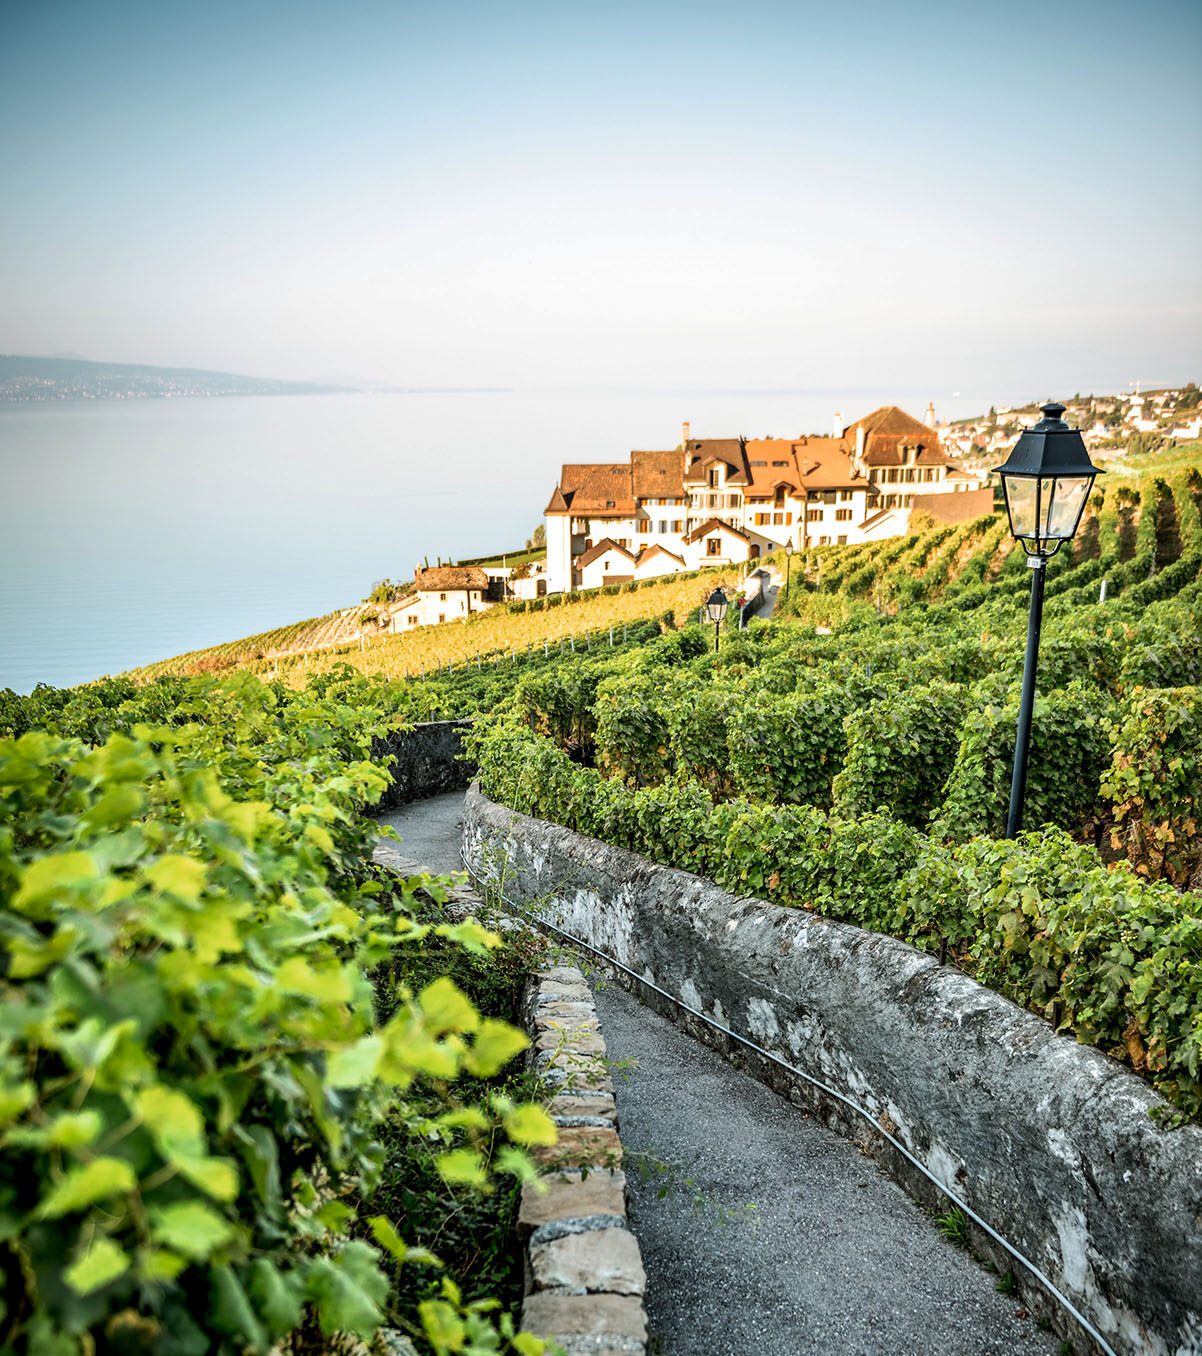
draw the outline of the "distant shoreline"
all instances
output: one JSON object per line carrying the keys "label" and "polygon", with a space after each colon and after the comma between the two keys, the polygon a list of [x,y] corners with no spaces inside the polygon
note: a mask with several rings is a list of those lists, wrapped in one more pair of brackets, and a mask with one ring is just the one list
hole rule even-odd
{"label": "distant shoreline", "polygon": [[331,378],[300,381],[258,377],[212,370],[135,364],[94,362],[80,358],[0,354],[0,403],[8,405],[40,405],[79,402],[186,399],[210,399],[259,396],[395,394],[402,395],[433,394],[503,394],[503,388],[407,386],[350,378]]}
{"label": "distant shoreline", "polygon": [[198,400],[274,399],[291,397],[354,396],[510,395],[514,393],[514,388],[448,387],[393,388],[351,389],[319,388],[291,391],[165,392],[149,391],[124,394],[96,394],[67,393],[38,395],[13,395],[0,390],[0,408],[22,408],[47,406],[121,404]]}

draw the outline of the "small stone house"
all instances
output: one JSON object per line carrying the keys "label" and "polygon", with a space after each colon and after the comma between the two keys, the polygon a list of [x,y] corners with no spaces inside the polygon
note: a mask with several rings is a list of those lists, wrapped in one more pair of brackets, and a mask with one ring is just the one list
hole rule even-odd
{"label": "small stone house", "polygon": [[482,568],[463,566],[439,566],[416,571],[413,592],[390,606],[391,630],[401,631],[420,625],[429,625],[466,619],[470,616],[486,610],[491,606],[489,577]]}

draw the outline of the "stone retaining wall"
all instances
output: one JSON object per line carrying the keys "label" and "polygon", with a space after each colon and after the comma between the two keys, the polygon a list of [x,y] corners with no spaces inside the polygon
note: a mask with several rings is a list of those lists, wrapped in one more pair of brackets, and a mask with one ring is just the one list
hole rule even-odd
{"label": "stone retaining wall", "polygon": [[418,723],[376,742],[372,752],[377,762],[389,754],[395,759],[390,769],[394,780],[379,802],[378,810],[383,811],[440,793],[466,788],[474,774],[473,766],[460,760],[463,732],[472,725],[470,720]]}
{"label": "stone retaining wall", "polygon": [[[1120,1353],[1196,1356],[1202,1351],[1202,1129],[1163,1129],[1155,1118],[1169,1109],[1143,1081],[1097,1051],[1055,1034],[1048,1024],[903,942],[755,899],[738,898],[701,879],[494,804],[472,787],[465,803],[464,844],[469,868],[481,879],[502,880],[507,897],[601,950],[650,982],[858,1102],[933,1173],[1045,1272]],[[846,1106],[773,1063],[739,1051],[738,1058],[757,1076],[859,1142],[923,1203],[947,1206],[922,1175]],[[1078,1328],[1033,1286],[1024,1298],[1081,1348]],[[1025,1273],[977,1229],[972,1244],[1023,1283]],[[703,1022],[683,1015],[684,1026],[719,1049],[731,1043]],[[647,988],[639,995],[675,1017],[680,1011]]]}

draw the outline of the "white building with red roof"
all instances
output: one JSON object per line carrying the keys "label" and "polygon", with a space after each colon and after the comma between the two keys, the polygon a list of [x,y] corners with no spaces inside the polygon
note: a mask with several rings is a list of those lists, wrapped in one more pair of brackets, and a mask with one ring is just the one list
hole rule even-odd
{"label": "white building with red roof", "polygon": [[[885,406],[829,437],[693,439],[686,423],[680,446],[669,451],[633,451],[628,463],[566,464],[545,511],[548,591],[565,591],[659,573],[709,564],[746,563],[789,542],[797,548],[868,541],[907,533],[911,511],[920,507],[938,519],[960,521],[992,512],[992,494],[982,478],[960,470],[944,453],[935,430],[894,406]],[[966,502],[951,497],[972,494]]]}

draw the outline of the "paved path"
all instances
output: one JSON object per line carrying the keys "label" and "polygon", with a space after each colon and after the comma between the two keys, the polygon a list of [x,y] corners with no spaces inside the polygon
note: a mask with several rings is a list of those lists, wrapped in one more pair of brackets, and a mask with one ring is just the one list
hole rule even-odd
{"label": "paved path", "polygon": [[[852,1144],[819,1125],[614,985],[594,977],[596,1003],[611,1058],[632,1199],[631,1216],[648,1274],[647,1309],[660,1356],[1033,1356],[1054,1356],[1060,1344],[1017,1314],[1018,1303],[996,1294],[994,1277],[944,1239],[929,1219]],[[383,817],[402,834],[401,852],[440,872],[458,869],[461,792],[418,803]]]}
{"label": "paved path", "polygon": [[763,567],[769,578],[764,585],[764,601],[759,610],[754,614],[756,618],[766,620],[772,617],[779,596],[781,585],[781,579],[778,573],[771,567]]}
{"label": "paved path", "polygon": [[396,848],[403,857],[419,862],[432,873],[445,873],[463,870],[460,852],[461,834],[461,817],[465,792],[455,791],[426,799],[379,816],[381,822],[395,828],[402,838]]}

